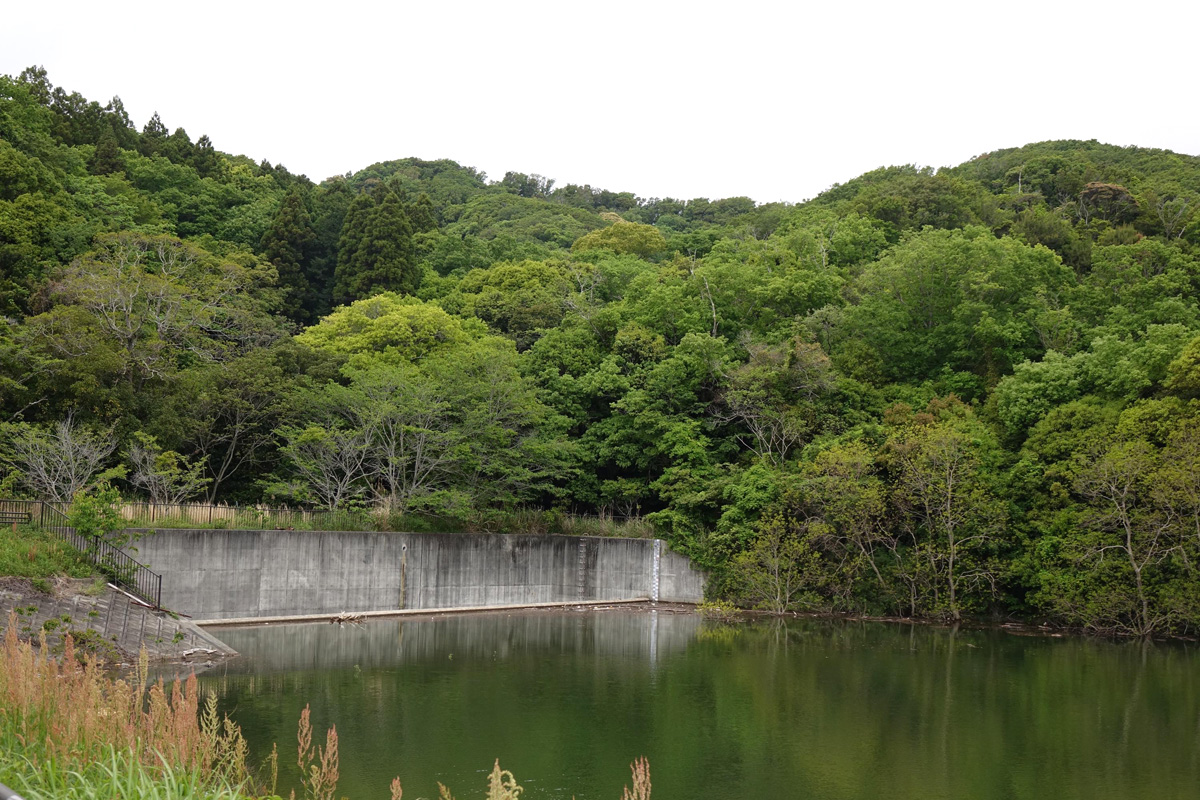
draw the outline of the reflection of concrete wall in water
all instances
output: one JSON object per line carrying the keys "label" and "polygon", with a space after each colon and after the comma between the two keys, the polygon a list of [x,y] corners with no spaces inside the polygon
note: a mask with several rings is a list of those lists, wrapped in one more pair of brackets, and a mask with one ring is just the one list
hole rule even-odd
{"label": "reflection of concrete wall in water", "polygon": [[502,660],[526,654],[566,651],[650,662],[684,650],[699,629],[700,617],[695,613],[604,611],[568,613],[494,612],[429,619],[373,619],[361,625],[340,625],[325,623],[295,623],[264,626],[221,628],[221,639],[240,653],[240,657],[220,666],[214,673],[262,675],[273,672],[385,667],[423,662],[445,662],[451,655],[455,663]]}
{"label": "reflection of concrete wall in water", "polygon": [[166,529],[140,540],[137,557],[163,576],[163,606],[203,619],[414,609],[424,609],[652,598],[667,602],[700,602],[705,578],[687,560],[654,540],[534,535],[450,534]]}

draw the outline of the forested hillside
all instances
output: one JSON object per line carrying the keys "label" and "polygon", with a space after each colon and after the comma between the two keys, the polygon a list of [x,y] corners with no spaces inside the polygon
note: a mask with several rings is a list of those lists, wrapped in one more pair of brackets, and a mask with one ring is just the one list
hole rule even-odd
{"label": "forested hillside", "polygon": [[517,509],[646,516],[672,545],[711,570],[713,595],[768,607],[930,616],[1009,615],[1123,633],[1196,633],[1200,605],[1200,158],[1156,150],[1059,140],[985,154],[956,168],[883,167],[800,204],[757,204],[749,198],[650,199],[513,172],[497,180],[451,161],[395,160],[315,183],[280,166],[228,154],[155,116],[138,131],[116,97],[105,106],[52,86],[42,69],[0,79],[0,314],[1,494],[67,499],[105,479],[130,498],[363,506],[471,523]]}

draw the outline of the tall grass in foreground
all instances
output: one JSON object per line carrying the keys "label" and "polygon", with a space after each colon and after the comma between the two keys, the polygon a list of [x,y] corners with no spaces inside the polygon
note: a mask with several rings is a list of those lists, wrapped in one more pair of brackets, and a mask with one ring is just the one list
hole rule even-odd
{"label": "tall grass in foreground", "polygon": [[[16,616],[11,613],[0,653],[0,781],[27,797],[69,800],[193,800],[244,800],[262,791],[274,797],[279,761],[277,747],[268,761],[269,788],[257,788],[246,765],[247,747],[239,728],[227,718],[217,717],[215,694],[201,704],[194,675],[165,689],[161,681],[146,688],[147,662],[143,652],[135,679],[109,678],[94,659],[78,662],[71,637],[67,635],[61,660],[52,659],[45,648],[18,640]],[[303,795],[308,800],[335,800],[340,770],[336,726],[326,731],[324,747],[316,743],[307,705],[299,720],[296,761]],[[522,791],[511,772],[502,770],[497,760],[489,777],[486,800],[517,800]],[[632,789],[626,786],[621,800],[650,800],[649,763],[642,757],[632,764]],[[397,777],[390,786],[391,800],[402,800],[402,784]],[[439,783],[439,800],[454,800],[449,789]]]}
{"label": "tall grass in foreground", "polygon": [[48,761],[35,768],[26,760],[9,761],[5,754],[0,753],[0,780],[29,800],[196,800],[246,800],[240,788],[216,778],[162,763],[157,768],[150,768],[135,759],[132,754],[111,747],[103,760],[75,769],[63,769],[56,762]]}
{"label": "tall grass in foreground", "polygon": [[11,614],[0,655],[0,742],[6,751],[18,750],[32,772],[62,774],[88,769],[90,765],[109,762],[114,752],[126,753],[150,775],[166,767],[220,783],[243,785],[248,777],[246,762],[247,747],[239,728],[227,718],[218,718],[215,697],[210,697],[201,713],[196,677],[164,687],[161,681],[146,689],[147,662],[143,654],[136,678],[127,680],[109,678],[94,659],[78,662],[71,637],[66,637],[61,658],[54,661],[46,650],[18,640],[16,616]]}

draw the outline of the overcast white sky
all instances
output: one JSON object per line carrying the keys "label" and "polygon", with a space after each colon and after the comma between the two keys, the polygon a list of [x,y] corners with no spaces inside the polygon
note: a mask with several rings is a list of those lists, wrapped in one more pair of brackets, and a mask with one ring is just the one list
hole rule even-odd
{"label": "overcast white sky", "polygon": [[1200,2],[882,2],[588,2],[320,2],[44,2],[7,4],[0,16],[0,73],[15,75],[31,63],[45,66],[53,83],[102,102],[119,93],[139,129],[156,109],[169,129],[183,126],[194,140],[206,132],[220,150],[267,159],[316,180],[400,157],[447,158],[484,170],[494,180],[513,170],[650,197],[750,196],[760,201],[799,201],[878,166],[891,164],[954,165],[986,151],[1054,138],[1095,139],[1200,154],[1200,104],[1196,100]]}

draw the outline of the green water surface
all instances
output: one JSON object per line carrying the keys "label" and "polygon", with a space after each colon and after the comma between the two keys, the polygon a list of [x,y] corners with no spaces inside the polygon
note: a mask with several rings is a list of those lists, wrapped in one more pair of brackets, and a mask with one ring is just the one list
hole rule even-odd
{"label": "green water surface", "polygon": [[391,777],[401,777],[405,798],[435,798],[440,780],[461,800],[481,797],[494,759],[513,772],[529,798],[619,799],[635,757],[649,757],[655,800],[691,798],[931,799],[1074,798],[1125,800],[1200,799],[1200,655],[1194,646],[1021,636],[999,630],[969,631],[902,625],[797,619],[731,624],[707,622],[695,613],[612,611],[499,613],[367,622],[362,625],[273,625],[216,632],[243,655],[201,678],[245,731],[258,759],[279,742],[282,794],[292,787],[297,719],[306,702],[319,729],[336,724],[340,742],[341,794],[355,800],[387,797]]}

